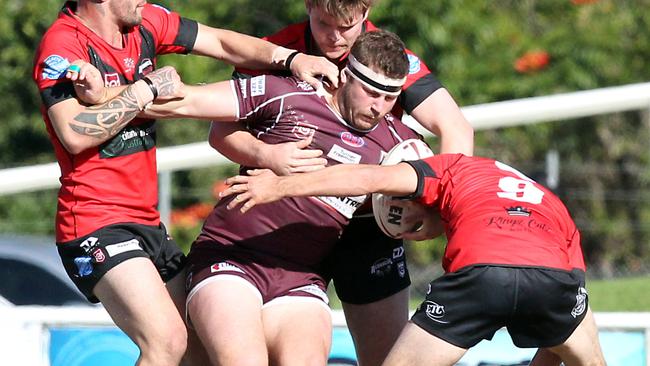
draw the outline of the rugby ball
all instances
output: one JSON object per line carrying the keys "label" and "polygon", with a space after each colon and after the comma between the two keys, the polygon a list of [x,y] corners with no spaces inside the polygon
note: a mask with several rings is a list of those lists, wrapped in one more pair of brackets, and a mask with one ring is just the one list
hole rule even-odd
{"label": "rugby ball", "polygon": [[[398,238],[401,234],[415,230],[423,224],[419,223],[413,225],[404,225],[403,218],[408,215],[409,209],[413,205],[409,201],[392,199],[394,197],[378,193],[372,193],[372,204],[374,217],[378,225],[383,232],[390,237],[394,238]],[[391,149],[384,158],[381,165],[393,165],[405,161],[420,160],[434,155],[432,151],[424,141],[417,139],[408,139],[398,144]]]}

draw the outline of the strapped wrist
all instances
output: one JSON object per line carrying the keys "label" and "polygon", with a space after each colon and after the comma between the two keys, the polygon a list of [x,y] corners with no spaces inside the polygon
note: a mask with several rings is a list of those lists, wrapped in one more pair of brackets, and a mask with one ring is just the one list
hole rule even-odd
{"label": "strapped wrist", "polygon": [[156,99],[158,96],[158,92],[157,88],[153,82],[149,78],[145,76],[140,80],[143,80],[148,86],[153,96],[152,101]]}
{"label": "strapped wrist", "polygon": [[284,65],[284,66],[286,70],[291,71],[291,67],[290,69],[291,64],[294,59],[300,52],[296,50],[297,51],[292,52],[286,59]]}

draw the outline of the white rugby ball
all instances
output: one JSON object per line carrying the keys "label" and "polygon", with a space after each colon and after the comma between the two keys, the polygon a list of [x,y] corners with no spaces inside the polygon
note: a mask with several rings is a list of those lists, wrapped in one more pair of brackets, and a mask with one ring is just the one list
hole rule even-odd
{"label": "white rugby ball", "polygon": [[[411,225],[407,226],[403,224],[403,219],[408,213],[410,205],[406,200],[397,200],[390,196],[379,193],[373,193],[372,200],[373,214],[378,225],[383,232],[390,237],[395,238],[404,233],[414,230],[422,224]],[[410,139],[402,142],[393,147],[384,158],[381,165],[393,165],[405,161],[419,160],[435,155],[424,141],[417,139]]]}

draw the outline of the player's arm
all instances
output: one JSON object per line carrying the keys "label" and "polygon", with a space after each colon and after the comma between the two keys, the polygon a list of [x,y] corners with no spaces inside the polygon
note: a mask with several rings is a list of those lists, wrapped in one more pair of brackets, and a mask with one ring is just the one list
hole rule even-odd
{"label": "player's arm", "polygon": [[211,146],[232,161],[247,166],[267,168],[279,175],[286,175],[296,173],[313,171],[324,168],[327,163],[326,159],[320,157],[323,151],[316,149],[306,149],[312,141],[311,137],[303,140],[276,144],[268,144],[258,139],[249,133],[242,124],[236,123],[213,122],[210,129],[209,142]]}
{"label": "player's arm", "polygon": [[338,86],[338,68],[324,57],[313,56],[302,53],[297,53],[293,50],[282,47],[261,39],[236,32],[207,26],[199,23],[197,36],[192,53],[212,57],[240,67],[259,69],[288,69],[296,76],[316,87],[320,84],[318,77],[322,75],[331,81],[333,85]]}
{"label": "player's arm", "polygon": [[255,170],[249,171],[249,176],[237,176],[229,178],[226,182],[230,187],[223,192],[222,196],[236,195],[228,205],[229,210],[241,204],[240,211],[245,212],[258,204],[276,201],[285,197],[326,195],[333,196],[351,196],[362,195],[374,192],[379,192],[394,196],[405,196],[416,192],[418,181],[417,173],[409,164],[402,163],[388,166],[345,164],[341,164],[310,173],[278,177],[269,170]]}
{"label": "player's arm", "polygon": [[419,122],[424,127],[431,132],[439,137],[441,142],[440,149],[440,153],[462,153],[469,156],[473,155],[474,131],[470,124],[465,118],[460,109],[448,91],[444,88],[439,88],[425,99],[411,112],[411,116]]}
{"label": "player's arm", "polygon": [[[141,80],[121,90],[117,95],[106,102],[96,105],[86,105],[76,98],[69,98],[55,104],[48,108],[47,112],[57,136],[66,150],[72,154],[78,154],[85,150],[99,145],[116,135],[123,128],[149,103],[157,97],[161,99],[173,98],[182,95],[182,84],[175,70],[169,66],[155,71],[148,76],[152,86]],[[158,96],[154,95],[154,88]]]}
{"label": "player's arm", "polygon": [[141,114],[142,117],[153,118],[191,118],[208,120],[231,121],[236,121],[238,118],[238,102],[232,90],[230,81],[224,81],[209,84],[193,86],[184,85],[184,97],[163,101],[157,101],[149,106]]}

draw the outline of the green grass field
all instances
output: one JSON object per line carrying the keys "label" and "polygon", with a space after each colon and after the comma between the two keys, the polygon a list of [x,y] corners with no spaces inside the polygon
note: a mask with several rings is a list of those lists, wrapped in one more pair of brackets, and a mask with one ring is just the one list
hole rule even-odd
{"label": "green grass field", "polygon": [[606,280],[587,280],[587,287],[589,295],[589,302],[593,311],[600,312],[633,312],[650,311],[650,276],[644,276]]}

